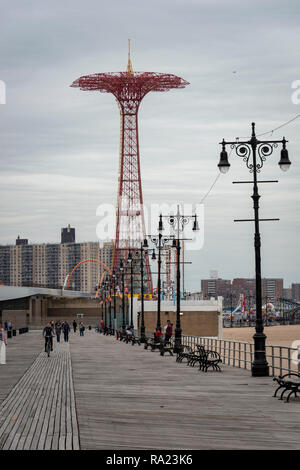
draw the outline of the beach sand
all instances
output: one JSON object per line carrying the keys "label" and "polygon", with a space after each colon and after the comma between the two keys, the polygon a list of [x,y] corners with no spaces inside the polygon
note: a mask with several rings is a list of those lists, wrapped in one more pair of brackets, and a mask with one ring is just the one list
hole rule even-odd
{"label": "beach sand", "polygon": [[[273,345],[286,346],[291,347],[294,340],[300,340],[300,325],[285,325],[283,326],[279,326],[265,327],[263,332],[267,335],[266,344]],[[255,328],[242,327],[244,328],[223,328],[223,339],[253,342],[253,336],[255,332]]]}

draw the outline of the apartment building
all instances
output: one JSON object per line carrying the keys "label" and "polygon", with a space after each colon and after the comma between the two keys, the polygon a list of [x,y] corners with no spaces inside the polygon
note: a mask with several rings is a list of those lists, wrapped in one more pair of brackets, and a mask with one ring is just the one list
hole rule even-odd
{"label": "apartment building", "polygon": [[299,302],[300,302],[300,283],[292,283],[291,288],[291,297],[294,301]]}
{"label": "apartment building", "polygon": [[[71,243],[35,244],[29,244],[27,239],[21,239],[18,237],[15,245],[7,246],[0,246],[0,282],[6,285],[21,286],[39,286],[56,288],[63,286],[67,277],[78,263],[85,260],[95,260],[102,261],[110,268],[112,267],[113,247],[113,242],[105,243],[101,249],[98,242],[90,242],[76,243],[74,238],[75,230],[69,227],[65,230],[71,229],[65,233],[73,234]],[[90,262],[82,263],[74,272],[71,279],[71,288],[85,292],[93,292],[98,284],[104,268],[97,262],[91,261]]]}
{"label": "apartment building", "polygon": [[[255,304],[256,288],[256,282],[255,278],[236,278],[232,280],[214,279],[201,280],[201,286],[203,299],[209,299],[212,297],[216,299],[219,296],[223,296],[224,300],[224,305],[227,306],[231,304],[236,305],[238,304],[241,294],[244,294],[248,303],[252,305]],[[267,301],[273,303],[283,296],[283,278],[262,278],[262,293],[263,303]]]}

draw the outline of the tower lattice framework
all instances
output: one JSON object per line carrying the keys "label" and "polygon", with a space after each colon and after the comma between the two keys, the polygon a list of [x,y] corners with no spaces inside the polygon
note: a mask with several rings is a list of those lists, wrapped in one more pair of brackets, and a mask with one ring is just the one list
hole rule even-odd
{"label": "tower lattice framework", "polygon": [[[113,94],[119,106],[121,123],[119,173],[116,219],[116,233],[113,262],[113,269],[118,273],[121,259],[126,259],[130,249],[140,248],[146,234],[144,215],[141,176],[138,131],[138,112],[141,101],[150,91],[164,92],[174,88],[183,88],[189,83],[176,75],[150,72],[133,72],[129,52],[127,72],[107,73],[100,73],[83,76],[73,82],[72,87],[77,87],[85,91],[96,91]],[[144,283],[145,293],[152,293],[152,280],[148,255],[145,253],[145,279]]]}

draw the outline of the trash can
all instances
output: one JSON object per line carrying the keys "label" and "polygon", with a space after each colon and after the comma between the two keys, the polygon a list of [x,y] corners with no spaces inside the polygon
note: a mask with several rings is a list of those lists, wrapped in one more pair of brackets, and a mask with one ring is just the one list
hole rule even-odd
{"label": "trash can", "polygon": [[16,329],[13,329],[12,332],[13,336],[16,336]]}
{"label": "trash can", "polygon": [[13,331],[9,330],[7,332],[7,338],[12,338],[12,332]]}
{"label": "trash can", "polygon": [[90,327],[92,326],[87,327],[89,328],[89,330],[93,329]]}

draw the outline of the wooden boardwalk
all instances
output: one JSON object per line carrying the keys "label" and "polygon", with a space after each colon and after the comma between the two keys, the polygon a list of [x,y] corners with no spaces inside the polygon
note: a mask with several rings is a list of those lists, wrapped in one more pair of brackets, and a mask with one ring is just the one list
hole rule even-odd
{"label": "wooden boardwalk", "polygon": [[43,341],[41,331],[34,331],[22,335],[18,335],[8,340],[6,363],[6,365],[0,365],[0,405],[4,399],[10,392],[14,386],[32,364],[40,352],[42,343]]}
{"label": "wooden boardwalk", "polygon": [[71,332],[70,343],[57,344],[54,338],[54,350],[49,359],[42,350],[41,332],[32,332],[16,338],[9,344],[7,365],[0,367],[0,449],[84,449],[144,450],[227,449],[300,449],[300,401],[294,398],[289,404],[272,397],[275,386],[271,378],[252,378],[247,370],[223,366],[221,373],[213,372],[205,373],[175,362],[175,358],[168,355],[161,357],[159,353],[116,341],[114,337],[107,337],[86,329],[84,338]]}
{"label": "wooden boardwalk", "polygon": [[176,363],[175,358],[168,355],[161,357],[158,353],[118,341],[113,337],[100,335],[94,332],[89,332],[79,341],[72,336],[71,341],[72,361],[81,447],[83,449],[117,449],[122,450],[157,449],[300,449],[300,401],[294,400],[288,404],[272,397],[275,386],[271,378],[252,378],[248,371],[222,365],[223,372],[199,372],[197,368],[192,368]]}
{"label": "wooden boardwalk", "polygon": [[[79,440],[71,366],[71,359],[68,343],[55,343],[55,347],[49,358],[46,353],[41,352],[31,366],[16,384],[8,395],[2,402],[0,406],[0,450],[45,450],[56,449],[65,450],[79,449]],[[41,340],[39,350],[41,351]]]}

